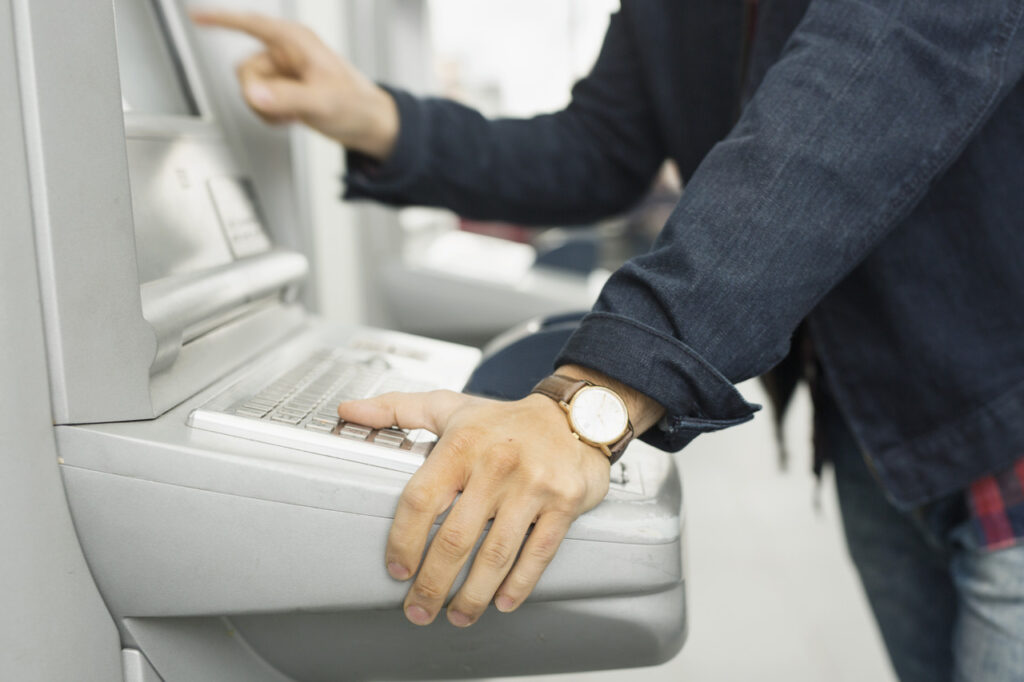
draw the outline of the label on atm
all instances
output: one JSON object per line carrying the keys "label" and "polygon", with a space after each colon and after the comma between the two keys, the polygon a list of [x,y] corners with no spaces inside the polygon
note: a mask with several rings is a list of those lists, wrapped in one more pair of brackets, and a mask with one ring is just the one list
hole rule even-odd
{"label": "label on atm", "polygon": [[242,258],[264,252],[270,249],[271,243],[264,228],[251,182],[248,178],[238,177],[219,177],[208,180],[208,188],[231,249],[236,258]]}

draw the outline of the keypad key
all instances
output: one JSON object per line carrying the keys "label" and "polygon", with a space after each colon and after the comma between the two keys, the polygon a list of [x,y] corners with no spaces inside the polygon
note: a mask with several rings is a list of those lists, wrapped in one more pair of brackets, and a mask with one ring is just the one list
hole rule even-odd
{"label": "keypad key", "polygon": [[318,417],[314,417],[309,420],[309,424],[318,424],[322,426],[326,426],[333,429],[334,427],[338,425],[338,418],[336,417],[333,419],[322,419]]}
{"label": "keypad key", "polygon": [[339,435],[348,438],[360,440],[365,440],[373,430],[367,427],[351,424],[345,424],[339,431]]}
{"label": "keypad key", "polygon": [[300,418],[300,420],[305,417],[308,413],[306,411],[298,410],[286,407],[281,407],[276,410],[274,414]]}
{"label": "keypad key", "polygon": [[265,413],[266,415],[267,410],[257,410],[248,408],[243,406],[235,410],[235,414],[242,416],[257,418],[261,418]]}
{"label": "keypad key", "polygon": [[403,441],[405,440],[404,435],[396,436],[393,434],[381,431],[374,435],[373,441],[374,443],[392,447],[400,447]]}

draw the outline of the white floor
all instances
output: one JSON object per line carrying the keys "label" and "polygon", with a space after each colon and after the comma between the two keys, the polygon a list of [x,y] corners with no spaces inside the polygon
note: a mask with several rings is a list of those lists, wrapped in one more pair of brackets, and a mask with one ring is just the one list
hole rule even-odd
{"label": "white floor", "polygon": [[[821,511],[814,510],[815,483],[810,471],[809,433],[810,411],[806,395],[800,394],[787,425],[793,459],[787,473],[778,470],[769,414],[763,410],[751,424],[699,438],[676,457],[683,475],[688,541],[689,639],[678,656],[667,664],[654,668],[532,677],[529,682],[605,682],[628,679],[632,682],[696,681],[885,682],[895,679],[844,544],[834,487],[828,474],[821,485]],[[740,387],[749,401],[765,403],[760,389],[753,381]]]}

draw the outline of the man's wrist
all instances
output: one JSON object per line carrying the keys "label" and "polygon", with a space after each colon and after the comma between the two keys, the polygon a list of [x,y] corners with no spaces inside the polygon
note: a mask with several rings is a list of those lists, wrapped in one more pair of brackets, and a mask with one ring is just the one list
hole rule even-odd
{"label": "man's wrist", "polygon": [[641,434],[660,420],[665,411],[664,407],[639,391],[596,370],[576,365],[563,365],[557,369],[555,373],[575,379],[584,379],[597,385],[609,388],[619,395],[625,402],[630,420],[637,435]]}
{"label": "man's wrist", "polygon": [[391,94],[377,85],[368,94],[362,115],[364,119],[364,133],[354,140],[344,145],[349,149],[360,152],[380,162],[386,161],[393,151],[398,139],[400,120],[397,104]]}

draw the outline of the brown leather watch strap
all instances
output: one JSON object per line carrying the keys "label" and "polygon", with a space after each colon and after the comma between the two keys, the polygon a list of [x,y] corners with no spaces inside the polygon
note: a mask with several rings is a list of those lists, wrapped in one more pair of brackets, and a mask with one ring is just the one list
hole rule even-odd
{"label": "brown leather watch strap", "polygon": [[574,394],[584,386],[593,385],[592,383],[586,380],[574,379],[556,374],[552,374],[539,382],[531,391],[545,395],[555,401],[568,404]]}
{"label": "brown leather watch strap", "polygon": [[610,453],[610,462],[613,464],[621,458],[627,446],[635,436],[635,431],[631,421],[627,419],[627,427],[622,437],[617,441],[607,446]]}

